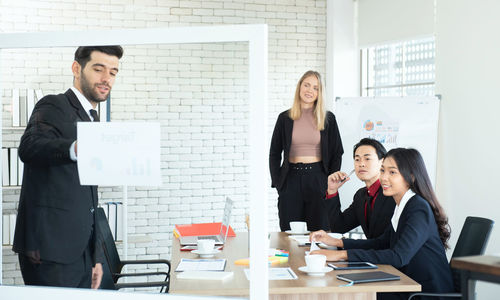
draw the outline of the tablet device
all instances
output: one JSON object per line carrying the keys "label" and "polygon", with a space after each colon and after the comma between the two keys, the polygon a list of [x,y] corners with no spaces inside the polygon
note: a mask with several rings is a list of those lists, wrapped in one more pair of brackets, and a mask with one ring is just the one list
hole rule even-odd
{"label": "tablet device", "polygon": [[384,272],[380,271],[375,271],[373,272],[351,273],[343,274],[339,274],[336,276],[338,279],[346,281],[354,284],[359,283],[375,282],[380,281],[400,280],[399,276]]}
{"label": "tablet device", "polygon": [[375,269],[378,267],[377,266],[371,263],[367,262],[358,262],[338,261],[340,262],[336,262],[328,263],[328,266],[332,267],[335,270],[344,270],[363,269]]}

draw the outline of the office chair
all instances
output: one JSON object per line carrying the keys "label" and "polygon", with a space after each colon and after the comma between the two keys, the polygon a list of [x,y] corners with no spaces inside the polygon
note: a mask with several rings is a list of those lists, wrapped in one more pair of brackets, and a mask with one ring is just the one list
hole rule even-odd
{"label": "office chair", "polygon": [[[468,216],[465,221],[461,231],[456,245],[451,258],[466,256],[480,255],[484,254],[494,222],[490,219]],[[462,298],[461,289],[461,271],[452,268],[453,283],[456,293],[413,293],[408,299],[410,300],[414,297],[420,296],[429,297]]]}
{"label": "office chair", "polygon": [[[98,226],[99,235],[98,235],[103,248],[106,260],[103,265],[104,272],[102,284],[101,285],[103,289],[111,289],[118,290],[124,288],[149,287],[161,287],[160,293],[164,290],[168,294],[170,281],[170,272],[171,266],[169,260],[160,259],[154,260],[121,260],[119,256],[113,236],[103,208],[99,207],[96,211],[96,222]],[[167,272],[154,272],[132,273],[121,273],[123,266],[132,264],[139,265],[156,264],[166,264],[168,268]],[[140,277],[155,276],[160,275],[165,276],[165,280],[161,281],[121,283],[118,283],[118,279],[126,277]]]}

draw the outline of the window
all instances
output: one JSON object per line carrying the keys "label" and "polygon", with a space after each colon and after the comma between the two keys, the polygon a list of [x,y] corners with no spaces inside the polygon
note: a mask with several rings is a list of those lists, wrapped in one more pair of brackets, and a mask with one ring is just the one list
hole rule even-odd
{"label": "window", "polygon": [[361,96],[419,96],[421,95],[430,96],[434,95],[435,75],[435,50],[434,37],[426,38],[381,45],[361,50],[361,66],[362,70],[361,87]]}

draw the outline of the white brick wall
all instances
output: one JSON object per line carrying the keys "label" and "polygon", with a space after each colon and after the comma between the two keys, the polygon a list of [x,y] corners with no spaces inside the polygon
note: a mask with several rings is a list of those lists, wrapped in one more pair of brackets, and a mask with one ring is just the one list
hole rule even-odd
{"label": "white brick wall", "polygon": [[[126,46],[117,81],[112,92],[111,117],[114,121],[136,120],[161,122],[162,135],[161,152],[163,185],[157,188],[129,187],[129,230],[130,236],[129,259],[169,258],[173,226],[178,223],[211,222],[221,219],[224,197],[229,195],[236,201],[232,225],[237,230],[245,230],[244,216],[248,203],[248,165],[246,160],[250,146],[246,138],[248,113],[247,96],[248,50],[246,43],[218,43],[210,44]],[[77,3],[61,0],[18,1],[6,0],[0,2],[0,32],[81,30],[266,23],[269,29],[269,140],[278,113],[290,106],[297,81],[306,70],[313,69],[325,73],[326,0],[241,0],[237,1],[127,0],[84,0]],[[71,86],[72,78],[70,67],[75,49],[71,47],[47,49],[19,49],[2,51],[0,63],[1,68],[3,147],[17,146],[23,129],[11,129],[10,102],[12,88],[41,88],[45,94],[62,92]],[[17,259],[9,247],[3,247],[4,270],[3,279],[5,284],[22,284]],[[276,202],[277,194],[269,188],[269,198],[262,200],[262,205],[269,205],[269,230],[278,230]],[[122,187],[100,187],[100,202],[121,200]],[[3,192],[5,212],[15,211],[19,190],[9,189]]]}

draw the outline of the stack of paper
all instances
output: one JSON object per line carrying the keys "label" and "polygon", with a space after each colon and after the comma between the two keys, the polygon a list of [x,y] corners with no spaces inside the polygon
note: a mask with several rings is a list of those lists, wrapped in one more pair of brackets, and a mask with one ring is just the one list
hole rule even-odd
{"label": "stack of paper", "polygon": [[182,258],[177,267],[175,271],[177,272],[190,271],[224,271],[226,263],[226,259],[188,259]]}
{"label": "stack of paper", "polygon": [[[291,268],[287,267],[283,267],[285,268],[269,268],[269,280],[293,280],[298,279],[298,277]],[[250,280],[250,269],[244,269],[244,272],[248,280]]]}
{"label": "stack of paper", "polygon": [[176,275],[178,280],[179,279],[185,279],[206,280],[224,280],[229,278],[233,276],[233,272],[208,271],[184,271],[186,272],[179,273]]}

